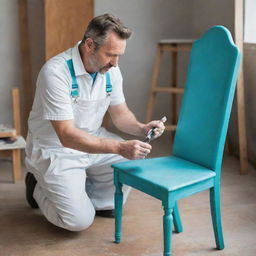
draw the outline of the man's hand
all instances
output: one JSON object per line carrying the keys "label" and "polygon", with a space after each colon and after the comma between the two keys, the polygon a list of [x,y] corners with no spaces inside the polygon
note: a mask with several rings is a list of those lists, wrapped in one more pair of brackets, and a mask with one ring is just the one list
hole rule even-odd
{"label": "man's hand", "polygon": [[156,120],[152,121],[146,124],[145,123],[144,129],[145,133],[145,137],[151,129],[155,128],[154,131],[154,139],[155,139],[161,136],[163,133],[165,129],[165,127],[164,123],[160,120]]}
{"label": "man's hand", "polygon": [[129,141],[124,141],[120,142],[119,154],[126,158],[131,160],[138,159],[144,159],[150,152],[152,148],[148,143],[145,143],[138,140],[127,140]]}

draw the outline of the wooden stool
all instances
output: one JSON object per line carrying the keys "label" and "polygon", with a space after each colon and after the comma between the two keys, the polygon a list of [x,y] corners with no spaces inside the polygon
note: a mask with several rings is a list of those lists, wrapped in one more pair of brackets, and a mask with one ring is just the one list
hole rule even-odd
{"label": "wooden stool", "polygon": [[[150,94],[149,98],[146,119],[146,123],[152,120],[153,113],[153,109],[155,104],[157,93],[171,93],[171,113],[172,119],[166,122],[170,123],[166,126],[166,130],[175,131],[178,117],[177,114],[177,94],[183,94],[184,89],[177,86],[178,58],[178,51],[191,51],[192,43],[196,40],[190,39],[168,39],[164,40],[158,41],[157,50],[152,75],[152,80]],[[162,56],[165,51],[171,52],[172,63],[171,76],[171,86],[165,87],[158,87],[158,80]]]}
{"label": "wooden stool", "polygon": [[19,90],[18,88],[14,88],[13,90],[12,88],[12,96],[13,114],[13,118],[14,128],[7,128],[3,126],[1,126],[0,133],[0,138],[12,137],[17,139],[14,143],[7,144],[9,143],[1,143],[0,146],[0,156],[3,157],[7,157],[11,156],[12,160],[13,168],[12,167],[13,179],[14,184],[16,180],[20,180],[22,178],[21,163],[21,149],[25,147],[26,143],[24,139],[20,134],[20,113],[19,94]]}

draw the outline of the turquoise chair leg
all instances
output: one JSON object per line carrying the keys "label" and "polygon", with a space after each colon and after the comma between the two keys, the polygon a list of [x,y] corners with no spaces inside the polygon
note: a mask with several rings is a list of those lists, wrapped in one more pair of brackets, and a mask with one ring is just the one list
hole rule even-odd
{"label": "turquoise chair leg", "polygon": [[180,233],[184,230],[183,229],[181,221],[179,212],[178,205],[177,201],[176,200],[175,206],[174,206],[172,214],[173,214],[173,218],[174,228],[176,233]]}
{"label": "turquoise chair leg", "polygon": [[221,219],[220,204],[220,191],[219,187],[216,187],[216,186],[210,189],[210,200],[211,210],[212,220],[215,237],[215,238],[217,249],[221,250],[224,249],[224,241],[223,236]]}
{"label": "turquoise chair leg", "polygon": [[163,221],[164,239],[164,256],[170,256],[171,254],[171,248],[172,230],[172,222],[173,224],[172,209],[170,208],[164,208],[164,211],[165,213],[163,217]]}
{"label": "turquoise chair leg", "polygon": [[123,198],[122,185],[123,184],[119,183],[114,186],[116,186],[115,197],[115,241],[116,243],[120,243],[122,234],[122,216]]}

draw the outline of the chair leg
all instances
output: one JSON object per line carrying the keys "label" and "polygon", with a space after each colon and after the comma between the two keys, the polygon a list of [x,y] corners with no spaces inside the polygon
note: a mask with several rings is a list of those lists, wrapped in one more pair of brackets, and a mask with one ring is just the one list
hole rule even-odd
{"label": "chair leg", "polygon": [[122,215],[123,199],[122,184],[120,183],[116,183],[118,184],[115,184],[116,189],[115,194],[115,241],[116,243],[120,243],[122,234]]}
{"label": "chair leg", "polygon": [[171,248],[172,230],[172,224],[173,220],[172,213],[172,209],[170,208],[165,208],[164,206],[164,211],[165,213],[163,217],[163,221],[164,239],[164,256],[170,256],[171,254]]}
{"label": "chair leg", "polygon": [[216,186],[210,189],[210,197],[211,213],[213,226],[215,238],[217,249],[221,250],[224,249],[224,241],[223,236],[221,219],[220,204],[220,191],[219,187]]}
{"label": "chair leg", "polygon": [[177,200],[173,209],[172,216],[173,214],[173,218],[174,228],[176,233],[180,233],[184,230],[183,229],[180,217],[178,206],[178,203]]}

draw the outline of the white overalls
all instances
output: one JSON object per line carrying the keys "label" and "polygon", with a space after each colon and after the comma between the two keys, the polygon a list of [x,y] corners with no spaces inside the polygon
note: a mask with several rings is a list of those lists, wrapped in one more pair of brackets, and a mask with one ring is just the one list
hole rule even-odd
{"label": "white overalls", "polygon": [[[93,87],[88,73],[84,69],[77,46],[55,57],[47,62],[40,72],[38,79],[35,99],[29,119],[29,131],[27,139],[26,158],[26,164],[28,171],[33,173],[38,182],[35,188],[34,197],[46,218],[52,223],[60,227],[73,231],[77,231],[85,229],[92,224],[95,214],[95,210],[105,210],[114,208],[114,196],[113,171],[110,165],[115,162],[126,160],[119,155],[111,154],[89,154],[63,147],[60,142],[49,120],[65,120],[74,119],[76,127],[96,136],[121,140],[119,136],[109,132],[101,127],[103,117],[110,104],[114,105],[124,102],[122,90],[122,81],[119,68],[113,68],[109,71],[111,80],[111,86],[107,80],[106,75],[98,74]],[[67,63],[72,58],[74,75],[69,70]],[[124,203],[127,198],[130,189],[124,186]],[[77,80],[78,88],[74,85],[73,75]],[[111,92],[109,86],[113,87]]]}

